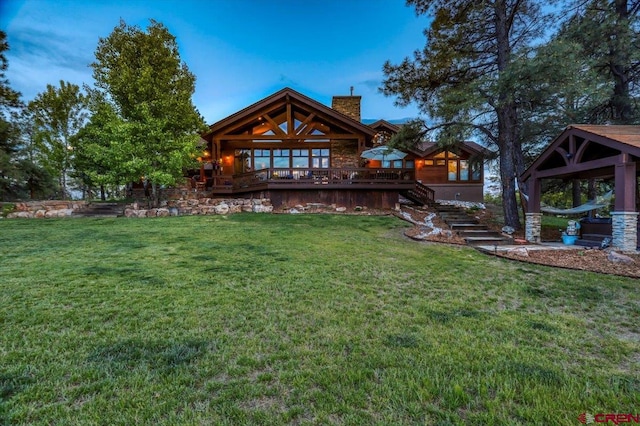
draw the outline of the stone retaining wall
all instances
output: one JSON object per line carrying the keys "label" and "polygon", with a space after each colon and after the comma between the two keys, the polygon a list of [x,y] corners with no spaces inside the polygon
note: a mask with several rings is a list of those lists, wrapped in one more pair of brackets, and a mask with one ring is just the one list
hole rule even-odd
{"label": "stone retaining wall", "polygon": [[[125,217],[135,218],[196,215],[228,214],[244,212],[263,213],[270,213],[275,210],[269,198],[255,198],[251,199],[237,198],[228,199],[216,198],[191,198],[183,199],[162,201],[159,208],[150,208],[145,202],[139,202],[123,205],[123,212]],[[91,204],[85,201],[36,201],[32,202],[17,203],[14,211],[8,214],[6,218],[42,218],[69,217],[75,214],[80,215],[91,209]],[[284,207],[277,213],[328,213],[335,212],[342,213],[347,212],[347,208],[335,204],[307,203],[303,205],[296,205],[292,208]],[[369,213],[367,207],[357,206],[352,210],[358,214]]]}
{"label": "stone retaining wall", "polygon": [[64,217],[71,216],[74,211],[82,209],[87,205],[87,201],[54,201],[43,201],[21,202],[15,204],[15,210],[7,215],[7,218],[43,218]]}
{"label": "stone retaining wall", "polygon": [[157,217],[172,216],[225,214],[245,212],[265,213],[269,213],[273,211],[273,207],[269,199],[226,199],[202,198],[200,199],[172,200],[163,202],[161,207],[157,208],[148,208],[140,203],[134,203],[127,205],[124,211],[125,217]]}

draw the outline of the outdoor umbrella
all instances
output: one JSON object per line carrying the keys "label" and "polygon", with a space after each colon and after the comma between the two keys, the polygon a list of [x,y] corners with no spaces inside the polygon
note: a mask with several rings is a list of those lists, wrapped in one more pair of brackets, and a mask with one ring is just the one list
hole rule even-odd
{"label": "outdoor umbrella", "polygon": [[366,159],[373,160],[387,161],[400,160],[404,158],[407,154],[403,152],[396,149],[385,146],[379,146],[362,152],[361,157]]}

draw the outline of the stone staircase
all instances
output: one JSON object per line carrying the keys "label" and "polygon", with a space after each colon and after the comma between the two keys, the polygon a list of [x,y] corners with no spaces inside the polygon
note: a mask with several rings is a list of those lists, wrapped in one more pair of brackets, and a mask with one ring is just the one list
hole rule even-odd
{"label": "stone staircase", "polygon": [[75,211],[72,216],[77,217],[95,217],[106,218],[119,217],[124,215],[124,211],[125,205],[121,203],[90,203],[82,208]]}
{"label": "stone staircase", "polygon": [[449,226],[452,231],[457,233],[461,237],[470,245],[495,245],[512,244],[513,240],[496,231],[490,230],[487,225],[481,224],[476,218],[469,215],[466,210],[460,207],[435,203],[433,206],[437,212],[438,216]]}

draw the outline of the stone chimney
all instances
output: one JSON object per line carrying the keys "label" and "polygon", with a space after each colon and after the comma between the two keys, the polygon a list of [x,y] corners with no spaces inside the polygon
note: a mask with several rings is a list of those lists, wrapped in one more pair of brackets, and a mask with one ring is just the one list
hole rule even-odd
{"label": "stone chimney", "polygon": [[353,96],[353,87],[351,87],[351,95],[347,96],[333,96],[331,108],[359,122],[361,121],[361,96]]}

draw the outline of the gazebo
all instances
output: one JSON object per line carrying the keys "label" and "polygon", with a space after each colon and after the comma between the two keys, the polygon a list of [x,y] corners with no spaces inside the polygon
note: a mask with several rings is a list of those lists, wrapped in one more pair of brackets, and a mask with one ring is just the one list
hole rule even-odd
{"label": "gazebo", "polygon": [[640,126],[622,125],[570,125],[550,144],[521,176],[521,181],[527,182],[528,194],[525,235],[527,240],[534,243],[540,242],[541,222],[541,184],[543,180],[555,178],[564,179],[613,179],[615,183],[614,193],[615,197],[614,211],[611,212],[612,220],[612,246],[627,252],[637,251],[638,243],[638,177],[640,173]]}

